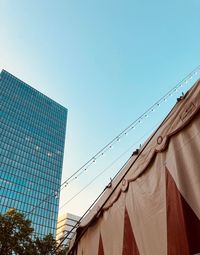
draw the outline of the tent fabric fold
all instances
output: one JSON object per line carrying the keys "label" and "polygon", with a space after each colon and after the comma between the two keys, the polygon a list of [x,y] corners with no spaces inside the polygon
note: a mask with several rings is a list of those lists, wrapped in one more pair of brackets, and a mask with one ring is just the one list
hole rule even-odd
{"label": "tent fabric fold", "polygon": [[132,156],[112,182],[112,185],[106,189],[103,195],[81,222],[74,240],[70,248],[69,254],[72,255],[130,255],[194,255],[200,253],[200,142],[200,81],[197,81],[182,99],[178,101],[170,113],[156,132],[144,144],[137,155]]}

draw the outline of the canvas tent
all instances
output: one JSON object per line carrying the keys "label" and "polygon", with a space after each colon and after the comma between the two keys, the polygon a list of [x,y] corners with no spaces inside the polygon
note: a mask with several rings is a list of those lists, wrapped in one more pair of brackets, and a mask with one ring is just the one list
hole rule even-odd
{"label": "canvas tent", "polygon": [[183,97],[179,99],[172,110],[161,125],[142,147],[140,150],[135,152],[120,172],[112,182],[95,205],[82,221],[77,230],[76,235],[70,248],[69,255],[192,255],[200,254],[200,80],[194,84],[194,85]]}

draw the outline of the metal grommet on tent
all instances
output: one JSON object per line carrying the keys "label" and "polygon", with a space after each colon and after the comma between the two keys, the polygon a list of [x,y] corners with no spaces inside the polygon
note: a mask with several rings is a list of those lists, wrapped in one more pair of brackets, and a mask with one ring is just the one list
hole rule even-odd
{"label": "metal grommet on tent", "polygon": [[160,145],[163,141],[163,137],[161,136],[160,135],[157,139],[157,144],[159,144]]}
{"label": "metal grommet on tent", "polygon": [[122,186],[125,186],[127,181],[125,180],[127,179],[123,179],[122,182]]}
{"label": "metal grommet on tent", "polygon": [[128,183],[128,179],[127,181],[125,178],[123,179],[121,185],[122,183],[121,187],[121,189],[124,193],[128,188],[129,182]]}

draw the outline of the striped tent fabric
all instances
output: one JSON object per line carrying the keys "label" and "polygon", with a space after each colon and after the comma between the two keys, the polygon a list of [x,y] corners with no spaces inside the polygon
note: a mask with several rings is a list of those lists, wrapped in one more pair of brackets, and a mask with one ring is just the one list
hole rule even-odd
{"label": "striped tent fabric", "polygon": [[160,126],[138,151],[132,155],[118,175],[115,178],[92,209],[83,219],[79,226],[75,237],[71,244],[68,254],[73,255],[196,255],[200,254],[200,81],[197,81],[189,91],[178,100],[176,104]]}

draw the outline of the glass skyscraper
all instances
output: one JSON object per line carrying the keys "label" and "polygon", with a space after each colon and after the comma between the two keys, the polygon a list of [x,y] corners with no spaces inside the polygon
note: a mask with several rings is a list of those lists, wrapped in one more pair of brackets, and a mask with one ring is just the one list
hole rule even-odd
{"label": "glass skyscraper", "polygon": [[32,221],[36,236],[41,237],[52,232],[55,238],[58,211],[59,195],[59,188],[61,180],[64,146],[67,116],[67,109],[15,77],[4,70],[0,74],[0,213],[4,213],[10,208],[15,208],[19,211],[24,213],[28,219]]}

